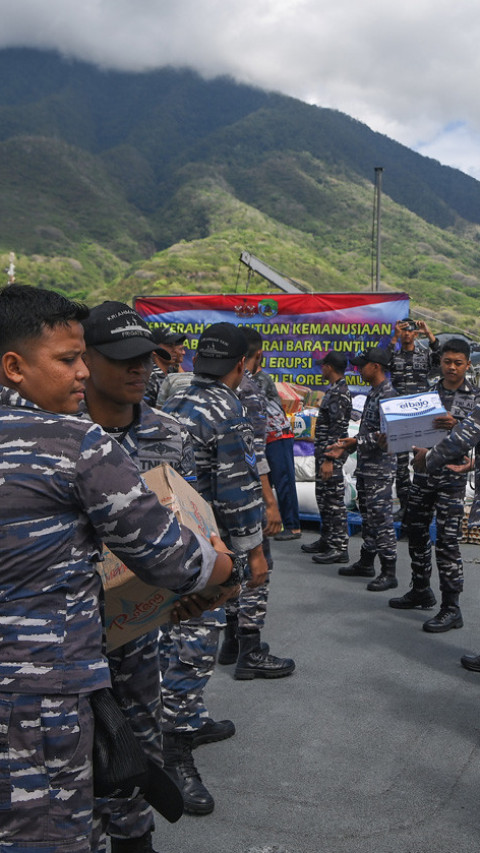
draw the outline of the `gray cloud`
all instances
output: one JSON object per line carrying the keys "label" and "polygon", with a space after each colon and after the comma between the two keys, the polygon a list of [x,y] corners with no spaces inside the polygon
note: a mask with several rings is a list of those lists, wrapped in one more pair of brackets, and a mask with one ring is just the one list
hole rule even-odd
{"label": "gray cloud", "polygon": [[20,0],[3,0],[0,47],[27,46],[60,50],[63,54],[110,68],[140,71],[168,64],[178,67],[190,66],[207,77],[230,73],[237,80],[282,92],[319,105],[337,108],[421,152],[480,177],[480,103],[475,89],[480,70],[480,8],[470,0],[404,0],[400,5],[378,0],[241,0],[129,0]]}

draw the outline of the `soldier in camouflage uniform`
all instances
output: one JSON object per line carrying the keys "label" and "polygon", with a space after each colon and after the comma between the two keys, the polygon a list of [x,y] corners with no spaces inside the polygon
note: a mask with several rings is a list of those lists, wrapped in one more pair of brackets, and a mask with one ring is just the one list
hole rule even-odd
{"label": "soldier in camouflage uniform", "polygon": [[[464,507],[464,502],[467,474],[444,469],[431,474],[415,473],[410,493],[405,519],[407,525],[412,572],[412,589],[400,598],[391,599],[389,603],[394,609],[431,608],[436,602],[430,583],[432,567],[432,552],[429,529],[435,511],[436,514],[436,538],[435,549],[442,599],[440,610],[437,615],[423,624],[423,629],[430,633],[439,633],[464,626],[459,604],[459,596],[463,588],[463,568],[459,544]],[[452,338],[442,346],[440,364],[443,377],[435,387],[448,414],[435,419],[436,428],[451,429],[471,413],[477,402],[478,392],[465,377],[470,363],[470,349],[467,341]]]}
{"label": "soldier in camouflage uniform", "polygon": [[[106,302],[92,310],[83,325],[87,347],[86,361],[91,373],[85,389],[89,416],[120,442],[142,473],[164,462],[171,465],[189,482],[196,482],[194,455],[189,435],[171,416],[151,409],[142,400],[152,365],[148,345],[155,346],[147,325],[130,307],[122,303]],[[161,738],[162,709],[159,671],[159,648],[158,629],[129,642],[108,655],[115,697],[152,760],[162,765]],[[111,839],[112,853],[144,853],[151,849],[152,811],[142,796],[126,801],[113,800],[107,809],[112,813],[108,828]],[[212,798],[202,783],[192,762],[193,805],[205,810]],[[129,338],[130,349],[137,341],[138,349],[147,351],[131,358],[124,359],[122,344],[117,338],[120,329],[129,330],[136,325],[138,336]],[[164,653],[175,662],[175,643],[166,631]],[[200,675],[195,671],[197,683],[193,688],[197,702],[201,701]],[[228,725],[235,731],[230,720],[214,725],[221,726],[223,734]],[[202,702],[204,720],[209,718]],[[192,672],[183,673],[183,683]]]}
{"label": "soldier in camouflage uniform", "polygon": [[[388,348],[391,354],[391,360],[389,365],[391,384],[399,395],[407,395],[419,393],[429,388],[428,377],[433,368],[438,366],[440,362],[440,344],[424,321],[415,321],[407,317],[396,323],[394,333]],[[400,505],[400,509],[395,517],[398,521],[403,519],[408,499],[410,484],[409,452],[397,454],[396,490]],[[429,348],[422,346],[417,339],[420,333],[427,335],[429,342]],[[397,340],[400,340],[400,349],[396,349]]]}
{"label": "soldier in camouflage uniform", "polygon": [[172,354],[159,344],[158,337],[158,330],[150,329],[153,339],[157,345],[157,347],[152,354],[153,360],[153,367],[147,385],[145,396],[145,400],[149,406],[160,408],[159,401],[159,397],[162,386],[167,376],[168,368],[172,361]]}
{"label": "soldier in camouflage uniform", "polygon": [[[268,567],[262,549],[263,500],[259,476],[257,471],[253,430],[235,390],[242,380],[247,343],[242,331],[231,324],[221,323],[209,327],[200,337],[194,368],[194,380],[188,389],[169,398],[163,409],[175,416],[189,431],[193,442],[197,473],[198,492],[211,504],[222,536],[236,554],[247,558],[251,576],[248,582],[250,587],[262,584],[267,580]],[[184,776],[184,757],[185,733],[176,729],[165,738],[165,768],[181,786]],[[255,633],[244,639],[242,651],[246,654],[258,652],[259,638]]]}
{"label": "soldier in camouflage uniform", "polygon": [[383,591],[397,586],[396,571],[396,541],[392,511],[392,489],[396,457],[387,450],[385,438],[380,432],[380,400],[397,395],[384,374],[389,361],[389,353],[383,348],[375,345],[351,360],[354,365],[359,366],[363,380],[372,386],[367,396],[357,437],[339,439],[336,444],[326,449],[325,458],[339,458],[345,450],[357,450],[357,461],[356,476],[359,506],[362,517],[362,545],[360,559],[351,566],[339,569],[339,575],[374,577],[374,556],[379,555],[381,567],[379,575],[366,586],[369,591]]}
{"label": "soldier in camouflage uniform", "polygon": [[[469,526],[480,526],[480,455],[477,451],[477,446],[480,441],[480,405],[477,403],[471,414],[467,415],[441,442],[430,450],[415,448],[416,453],[413,464],[416,472],[421,473],[426,472],[430,475],[439,471],[446,466],[456,473],[468,473],[472,468],[472,461],[464,456],[475,448],[475,494],[468,520]],[[480,654],[466,654],[461,657],[461,663],[468,670],[480,672]]]}
{"label": "soldier in camouflage uniform", "polygon": [[[239,600],[227,605],[225,637],[219,652],[218,663],[225,665],[237,663],[233,678],[244,680],[260,677],[277,678],[290,674],[294,668],[293,659],[283,659],[270,654],[268,646],[260,642],[260,635],[265,623],[269,586],[273,564],[268,537],[280,531],[282,522],[268,476],[269,468],[265,453],[266,431],[266,400],[252,374],[258,369],[263,357],[263,342],[260,334],[252,327],[244,327],[243,331],[248,343],[244,375],[236,391],[253,426],[257,467],[260,478],[265,509],[263,540],[262,546],[269,570],[266,582],[253,590],[244,582]],[[247,655],[240,653],[246,641],[249,645],[255,635],[257,649]]]}
{"label": "soldier in camouflage uniform", "polygon": [[74,416],[82,400],[88,371],[83,361],[84,343],[80,322],[88,311],[51,291],[13,285],[0,291],[0,429],[3,523],[0,568],[0,585],[3,591],[0,657],[2,745],[2,807],[0,811],[0,843],[12,853],[23,853],[27,847],[53,853],[86,853],[91,850],[93,799],[92,765],[93,719],[89,695],[110,684],[108,664],[103,652],[103,632],[100,607],[101,579],[94,566],[101,554],[103,541],[146,582],[188,593],[228,578],[233,563],[180,524],[143,484],[135,465],[99,426]]}
{"label": "soldier in camouflage uniform", "polygon": [[348,428],[352,407],[352,398],[344,377],[347,361],[345,355],[331,351],[318,363],[325,378],[330,384],[321,402],[315,428],[315,460],[316,470],[315,493],[321,520],[320,538],[312,543],[300,546],[302,550],[313,555],[313,561],[320,564],[326,564],[348,562],[348,531],[342,458],[333,460],[325,458],[325,449],[339,439],[348,437]]}

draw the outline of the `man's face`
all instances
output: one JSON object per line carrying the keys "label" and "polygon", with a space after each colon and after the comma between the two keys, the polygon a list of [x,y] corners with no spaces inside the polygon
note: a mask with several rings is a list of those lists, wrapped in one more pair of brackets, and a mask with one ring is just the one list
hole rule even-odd
{"label": "man's face", "polygon": [[403,348],[408,348],[414,345],[415,340],[418,335],[418,330],[404,328],[400,330],[400,341]]}
{"label": "man's face", "polygon": [[152,368],[152,359],[150,354],[143,355],[135,358],[116,360],[106,357],[92,347],[88,347],[86,357],[86,363],[90,371],[90,377],[87,384],[87,397],[89,387],[94,387],[97,393],[107,400],[117,405],[122,406],[137,404],[143,399],[148,381]]}
{"label": "man's face", "polygon": [[375,363],[371,362],[366,362],[360,369],[361,376],[365,383],[370,384],[375,378],[377,374],[377,367]]}
{"label": "man's face", "polygon": [[467,371],[470,365],[470,361],[465,354],[451,351],[446,351],[441,357],[440,364],[442,375],[446,383],[452,386],[460,386],[464,379]]}
{"label": "man's face", "polygon": [[186,350],[183,342],[173,345],[171,352],[172,352],[172,358],[173,362],[180,365],[183,361],[185,354]]}
{"label": "man's face", "polygon": [[85,395],[85,382],[89,373],[83,358],[85,348],[82,325],[78,322],[72,321],[65,325],[58,325],[52,328],[45,327],[40,337],[27,340],[18,348],[22,351],[16,354],[16,367],[13,373],[10,369],[8,377],[20,394],[46,411],[62,414],[76,414]]}

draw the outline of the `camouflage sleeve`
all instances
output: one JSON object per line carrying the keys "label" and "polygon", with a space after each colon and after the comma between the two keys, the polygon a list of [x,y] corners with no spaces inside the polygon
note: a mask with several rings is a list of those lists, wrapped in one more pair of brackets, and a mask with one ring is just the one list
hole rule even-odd
{"label": "camouflage sleeve", "polygon": [[181,594],[203,588],[208,582],[217,554],[208,542],[199,540],[189,529],[178,523],[174,514],[163,506],[142,480],[134,463],[116,441],[95,424],[85,434],[77,464],[73,486],[79,503],[99,537],[122,561],[146,583],[171,589]]}
{"label": "camouflage sleeve", "polygon": [[187,429],[182,425],[180,425],[182,444],[182,455],[180,465],[178,470],[186,481],[195,488],[197,480],[195,460],[194,449],[190,435]]}
{"label": "camouflage sleeve", "polygon": [[244,553],[259,545],[262,541],[263,498],[256,466],[251,428],[243,429],[237,420],[230,424],[226,423],[218,431],[216,445],[216,457],[213,463],[211,476],[212,492],[212,506],[220,524],[228,531],[233,549],[237,552]]}
{"label": "camouflage sleeve", "polygon": [[259,474],[267,474],[270,470],[265,456],[266,428],[267,424],[265,406],[263,406],[260,395],[252,385],[254,385],[253,380],[246,382],[242,381],[237,391],[237,393],[246,411],[246,414],[250,421],[253,429],[256,460]]}
{"label": "camouflage sleeve", "polygon": [[428,452],[426,458],[426,468],[429,473],[437,470],[456,459],[465,455],[480,442],[480,405],[477,405],[470,415],[466,417],[454,427],[452,431],[437,445]]}
{"label": "camouflage sleeve", "polygon": [[346,437],[348,433],[348,429],[352,408],[352,400],[349,391],[333,394],[329,406],[329,438],[334,442],[341,438]]}

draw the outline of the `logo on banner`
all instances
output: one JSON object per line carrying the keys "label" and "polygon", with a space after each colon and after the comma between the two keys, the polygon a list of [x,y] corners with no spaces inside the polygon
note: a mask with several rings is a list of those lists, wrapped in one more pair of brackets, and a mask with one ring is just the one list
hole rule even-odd
{"label": "logo on banner", "polygon": [[277,315],[278,311],[278,303],[273,299],[263,299],[258,304],[258,310],[261,315],[267,318],[272,318]]}
{"label": "logo on banner", "polygon": [[235,315],[241,318],[248,319],[252,318],[257,312],[257,306],[253,304],[248,305],[246,302],[242,305],[238,305],[234,306]]}

